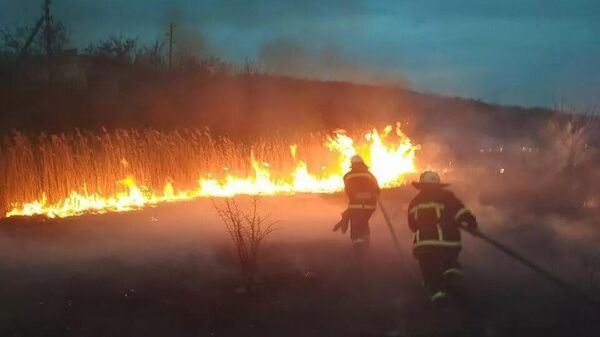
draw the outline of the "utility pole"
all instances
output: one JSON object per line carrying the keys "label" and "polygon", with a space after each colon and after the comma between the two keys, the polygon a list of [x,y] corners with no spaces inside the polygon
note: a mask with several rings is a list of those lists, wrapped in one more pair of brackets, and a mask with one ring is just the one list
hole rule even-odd
{"label": "utility pole", "polygon": [[52,28],[51,23],[52,25],[52,19],[50,11],[51,0],[45,0],[43,7],[44,14],[43,15],[45,24],[44,27],[44,41],[45,49],[47,56],[51,56],[52,52],[52,45],[53,35]]}
{"label": "utility pole", "polygon": [[171,22],[169,26],[169,43],[168,62],[168,66],[170,70],[172,66],[172,58],[173,40],[173,36],[174,24]]}
{"label": "utility pole", "polygon": [[44,41],[46,52],[47,54],[51,49],[51,44],[48,42],[51,40],[50,21],[50,8],[51,0],[44,0],[44,4],[42,5],[43,13],[37,22],[24,44],[20,51],[16,61],[17,65],[21,63],[25,56],[30,45],[40,29],[43,27]]}
{"label": "utility pole", "polygon": [[28,37],[25,43],[21,49],[17,58],[17,64],[19,64],[21,60],[26,56],[27,50],[44,22],[45,19],[43,15],[38,21],[34,27],[34,28],[31,33]]}

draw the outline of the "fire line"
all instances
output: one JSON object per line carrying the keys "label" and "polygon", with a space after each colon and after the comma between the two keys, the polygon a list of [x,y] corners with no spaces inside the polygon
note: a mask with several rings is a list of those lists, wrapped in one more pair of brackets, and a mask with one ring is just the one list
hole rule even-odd
{"label": "fire line", "polygon": [[221,179],[214,178],[215,174],[208,174],[198,179],[197,187],[189,190],[177,190],[172,182],[166,182],[161,190],[153,190],[137,182],[135,177],[129,176],[118,182],[122,187],[122,191],[110,196],[105,196],[99,193],[89,192],[83,187],[82,191],[71,191],[68,197],[53,203],[49,202],[46,193],[42,192],[39,199],[28,202],[14,202],[5,217],[43,215],[50,218],[129,211],[164,203],[191,200],[204,197],[231,197],[237,195],[269,195],[303,193],[333,193],[343,190],[343,176],[349,166],[350,158],[357,153],[363,156],[382,187],[394,187],[403,185],[406,175],[416,173],[415,156],[419,148],[401,131],[399,122],[394,129],[390,124],[380,132],[376,129],[369,130],[362,139],[355,141],[342,130],[338,130],[331,135],[326,137],[324,146],[338,158],[333,166],[321,167],[321,172],[310,172],[307,162],[297,157],[297,145],[290,144],[290,157],[294,162],[294,169],[289,173],[274,172],[266,162],[262,162],[251,153],[250,162],[252,175],[244,176],[229,174]]}

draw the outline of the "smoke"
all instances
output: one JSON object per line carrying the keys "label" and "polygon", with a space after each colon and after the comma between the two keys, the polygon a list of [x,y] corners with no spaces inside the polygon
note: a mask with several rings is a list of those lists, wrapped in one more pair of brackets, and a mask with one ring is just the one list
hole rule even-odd
{"label": "smoke", "polygon": [[[197,201],[163,205],[134,212],[116,213],[95,216],[91,215],[61,219],[13,218],[3,220],[0,232],[2,261],[17,265],[24,262],[32,261],[41,263],[63,261],[84,261],[102,258],[114,258],[128,260],[144,260],[163,255],[169,256],[190,252],[209,254],[214,248],[230,240],[225,228],[208,198]],[[321,198],[317,195],[265,197],[259,200],[259,213],[277,221],[276,232],[267,240],[282,240],[287,241],[331,238],[331,228],[338,220],[345,201],[342,194]],[[248,207],[249,201],[247,197],[236,197],[240,207]],[[306,212],[312,208],[315,212]]]}
{"label": "smoke", "polygon": [[258,62],[268,74],[285,75],[312,79],[345,81],[376,84],[383,84],[404,87],[407,83],[403,76],[376,69],[370,66],[359,58],[343,52],[340,48],[334,45],[328,45],[317,47],[309,47],[291,38],[279,37],[261,45],[258,54]]}
{"label": "smoke", "polygon": [[[598,119],[579,117],[575,115],[549,115],[527,128],[527,135],[519,134],[498,136],[486,129],[485,125],[493,125],[497,128],[512,128],[519,131],[531,116],[521,115],[521,126],[517,122],[498,122],[497,115],[490,113],[476,118],[482,127],[476,129],[468,127],[471,123],[466,113],[465,119],[458,117],[447,128],[456,132],[432,132],[420,137],[422,150],[418,157],[420,166],[432,168],[442,173],[442,179],[451,184],[449,189],[455,192],[477,216],[482,231],[520,252],[528,258],[577,286],[581,285],[581,274],[586,268],[582,262],[588,257],[598,254],[597,241],[600,237],[596,224],[600,211],[595,201],[600,195],[598,181],[600,171],[598,151],[600,145],[594,137],[594,132]],[[518,267],[519,274],[511,276],[498,276],[507,280],[526,279],[533,274],[493,249],[465,235],[465,251],[463,255],[467,265],[481,275],[498,275],[504,272],[511,273]],[[543,282],[534,278],[531,282]]]}
{"label": "smoke", "polygon": [[[300,77],[300,78],[390,85],[404,87],[408,84],[403,74],[376,67],[357,55],[335,44],[326,42],[327,31],[315,31],[307,32],[307,36],[292,37],[286,33],[269,39],[264,32],[268,21],[276,17],[287,22],[292,26],[305,20],[305,16],[316,15],[336,26],[340,21],[342,25],[355,28],[363,25],[360,14],[362,5],[353,1],[334,2],[326,4],[315,3],[297,4],[267,1],[256,3],[216,4],[208,14],[205,10],[198,16],[190,16],[190,8],[181,6],[174,3],[169,5],[163,25],[166,32],[170,23],[175,24],[174,43],[176,55],[183,57],[191,55],[202,57],[216,56],[230,62],[239,64],[248,61],[256,61],[259,71],[274,75]],[[215,39],[215,34],[225,39]],[[231,44],[240,46],[232,49]],[[331,8],[335,8],[335,12],[330,12]],[[277,21],[269,24],[278,25]],[[211,36],[210,42],[206,36]]]}

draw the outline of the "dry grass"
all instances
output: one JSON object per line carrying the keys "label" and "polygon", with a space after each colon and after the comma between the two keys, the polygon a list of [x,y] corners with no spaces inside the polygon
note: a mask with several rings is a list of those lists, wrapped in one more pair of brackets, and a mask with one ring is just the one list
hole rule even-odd
{"label": "dry grass", "polygon": [[289,145],[298,144],[298,156],[315,165],[327,164],[327,158],[334,159],[323,145],[326,134],[312,134],[290,135],[275,134],[266,136],[250,144],[235,142],[231,138],[214,136],[208,130],[198,129],[163,132],[151,129],[137,130],[121,130],[94,132],[74,132],[69,134],[51,135],[27,135],[19,132],[5,137],[0,148],[0,173],[2,188],[0,192],[0,211],[4,214],[13,202],[29,202],[40,198],[43,192],[50,203],[64,199],[72,191],[84,191],[109,196],[123,188],[118,182],[128,176],[133,176],[138,184],[146,186],[153,190],[161,191],[166,181],[171,181],[177,189],[196,188],[199,177],[211,175],[217,177],[231,173],[239,175],[251,174],[250,155],[252,150],[258,160],[268,162],[273,171],[289,173],[294,165]]}

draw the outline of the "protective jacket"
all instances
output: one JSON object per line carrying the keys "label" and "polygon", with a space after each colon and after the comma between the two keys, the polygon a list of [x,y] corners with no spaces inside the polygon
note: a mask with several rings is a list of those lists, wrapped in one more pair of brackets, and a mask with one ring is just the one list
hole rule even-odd
{"label": "protective jacket", "polygon": [[376,178],[370,173],[365,165],[355,165],[344,177],[345,191],[349,199],[348,209],[354,209],[375,210],[376,208],[377,201],[380,191]]}
{"label": "protective jacket", "polygon": [[443,188],[423,189],[409,204],[408,221],[410,230],[415,233],[413,242],[415,251],[428,248],[425,247],[448,247],[460,250],[461,246],[461,236],[458,225],[463,222],[467,223],[470,228],[475,228],[477,224],[474,216],[453,193]]}

